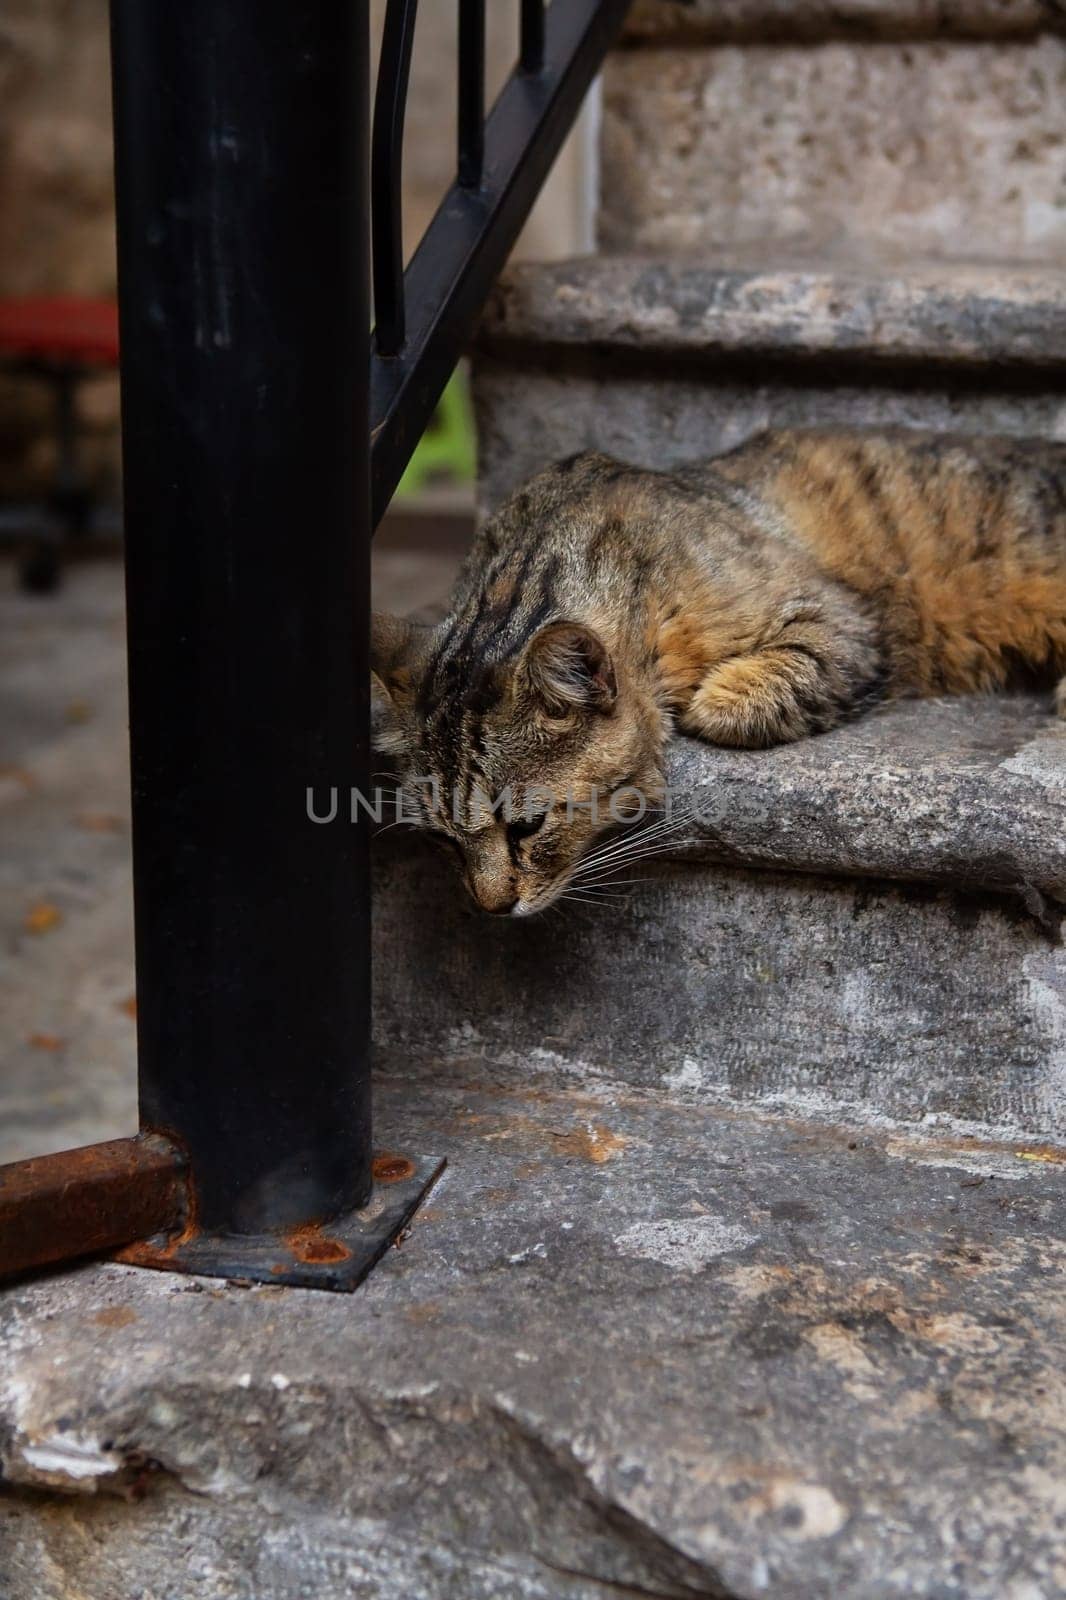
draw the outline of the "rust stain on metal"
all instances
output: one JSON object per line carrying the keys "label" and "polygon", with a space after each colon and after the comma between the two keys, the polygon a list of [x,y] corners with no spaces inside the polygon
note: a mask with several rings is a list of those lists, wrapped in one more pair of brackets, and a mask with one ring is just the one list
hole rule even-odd
{"label": "rust stain on metal", "polygon": [[64,1260],[108,1250],[182,1225],[189,1214],[184,1156],[177,1146],[158,1135],[145,1133],[132,1138],[110,1141],[0,1167],[0,1278]]}
{"label": "rust stain on metal", "polygon": [[164,1238],[158,1237],[166,1230],[156,1229],[154,1236],[134,1241],[115,1252],[115,1259],[125,1264],[148,1267],[157,1267],[172,1261],[181,1247],[189,1243],[199,1235],[199,1229],[191,1209],[183,1227]]}
{"label": "rust stain on metal", "polygon": [[383,1152],[374,1157],[372,1167],[373,1179],[375,1183],[387,1185],[403,1181],[414,1175],[415,1163],[404,1156],[387,1152]]}
{"label": "rust stain on metal", "polygon": [[352,1251],[339,1240],[323,1234],[319,1223],[311,1223],[297,1227],[285,1235],[285,1242],[295,1259],[306,1264],[332,1264],[350,1258]]}

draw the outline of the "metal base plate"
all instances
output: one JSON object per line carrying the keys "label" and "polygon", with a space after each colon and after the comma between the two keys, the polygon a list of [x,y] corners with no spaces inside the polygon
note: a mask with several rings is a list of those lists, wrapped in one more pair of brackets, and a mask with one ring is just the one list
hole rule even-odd
{"label": "metal base plate", "polygon": [[303,1225],[283,1235],[209,1235],[190,1228],[176,1236],[159,1235],[122,1248],[114,1259],[145,1268],[226,1278],[241,1283],[259,1282],[349,1292],[357,1287],[406,1227],[447,1164],[442,1158],[394,1156],[383,1152],[374,1158],[374,1188],[366,1207],[325,1223]]}

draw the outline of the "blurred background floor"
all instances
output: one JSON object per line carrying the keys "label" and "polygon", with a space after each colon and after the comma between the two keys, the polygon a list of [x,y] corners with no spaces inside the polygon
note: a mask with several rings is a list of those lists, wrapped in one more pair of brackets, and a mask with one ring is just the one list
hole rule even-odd
{"label": "blurred background floor", "polygon": [[[125,641],[121,562],[107,559],[71,562],[59,593],[41,597],[20,592],[13,560],[0,563],[0,1163],[130,1133],[136,1128],[135,1001],[130,857]],[[404,613],[432,606],[445,596],[472,527],[470,513],[445,496],[416,515],[387,520],[373,549],[374,606]]]}

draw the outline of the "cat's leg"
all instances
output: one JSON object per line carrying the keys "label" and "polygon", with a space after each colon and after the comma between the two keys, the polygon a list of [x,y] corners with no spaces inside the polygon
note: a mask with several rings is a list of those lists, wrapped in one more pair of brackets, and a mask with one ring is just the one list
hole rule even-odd
{"label": "cat's leg", "polygon": [[771,644],[721,661],[706,674],[678,719],[683,730],[717,744],[735,747],[760,748],[797,739],[828,730],[880,696],[887,678],[880,652],[865,626],[852,632],[809,624],[800,629],[784,629]]}
{"label": "cat's leg", "polygon": [[823,710],[825,697],[819,690],[819,665],[806,656],[790,650],[763,650],[724,661],[707,674],[679,719],[683,730],[717,744],[735,747],[757,748],[793,741],[830,725]]}
{"label": "cat's leg", "polygon": [[1066,719],[1066,676],[1060,680],[1055,693],[1054,704],[1057,715],[1062,718]]}

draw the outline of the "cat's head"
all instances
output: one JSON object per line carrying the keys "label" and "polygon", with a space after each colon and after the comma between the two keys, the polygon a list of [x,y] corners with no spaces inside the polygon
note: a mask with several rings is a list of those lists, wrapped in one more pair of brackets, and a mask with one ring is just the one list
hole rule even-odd
{"label": "cat's head", "polygon": [[638,685],[596,630],[583,623],[557,619],[541,625],[514,655],[504,660],[480,660],[462,648],[450,619],[433,629],[376,614],[373,628],[374,746],[404,788],[405,814],[449,841],[460,858],[467,887],[478,905],[490,912],[523,916],[543,910],[564,892],[595,838],[658,805],[662,798],[662,720],[652,695]]}

